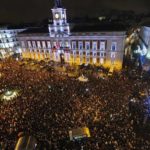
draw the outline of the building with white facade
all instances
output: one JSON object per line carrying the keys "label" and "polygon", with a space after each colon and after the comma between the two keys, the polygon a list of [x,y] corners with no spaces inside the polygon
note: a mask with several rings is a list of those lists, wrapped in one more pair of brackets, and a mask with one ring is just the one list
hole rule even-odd
{"label": "building with white facade", "polygon": [[8,56],[16,52],[19,52],[20,48],[19,41],[18,41],[16,36],[17,36],[18,33],[23,31],[26,29],[18,29],[14,28],[14,29],[10,27],[0,27],[0,55],[1,53],[0,57],[2,57],[3,58]]}
{"label": "building with white facade", "polygon": [[150,26],[142,26],[140,30],[139,37],[140,35],[140,42],[141,48],[143,51],[143,55],[147,55],[145,56],[150,59]]}
{"label": "building with white facade", "polygon": [[150,26],[146,25],[144,27],[143,25],[140,29],[139,35],[140,49],[139,53],[140,53],[142,59],[141,59],[144,71],[145,70],[150,70]]}
{"label": "building with white facade", "polygon": [[49,24],[47,28],[31,28],[21,33],[17,36],[21,46],[22,54],[23,58],[30,58],[40,60],[47,58],[51,60],[65,62],[70,64],[74,64],[78,65],[83,64],[103,65],[105,67],[109,67],[113,66],[117,69],[121,69],[122,65],[124,50],[124,44],[126,35],[125,29],[120,26],[114,25],[110,25],[104,24],[106,25],[97,24],[99,25],[89,24],[77,25],[71,26],[67,21],[66,9],[62,7],[61,0],[55,0],[55,5],[52,9],[53,20],[53,24]]}

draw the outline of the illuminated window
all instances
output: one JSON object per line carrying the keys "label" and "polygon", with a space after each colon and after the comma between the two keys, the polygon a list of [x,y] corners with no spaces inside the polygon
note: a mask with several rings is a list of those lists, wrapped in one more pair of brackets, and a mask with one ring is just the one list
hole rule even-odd
{"label": "illuminated window", "polygon": [[33,48],[36,48],[36,44],[35,41],[32,41]]}
{"label": "illuminated window", "polygon": [[90,56],[90,52],[86,52],[86,55],[89,56]]}
{"label": "illuminated window", "polygon": [[56,44],[55,46],[58,50],[62,44],[62,42],[60,41],[56,41]]}
{"label": "illuminated window", "polygon": [[41,45],[40,41],[37,41],[37,44],[38,48],[41,48]]}
{"label": "illuminated window", "polygon": [[97,42],[93,42],[92,44],[92,48],[93,50],[97,50]]}
{"label": "illuminated window", "polygon": [[103,51],[106,49],[106,41],[100,41],[100,50]]}
{"label": "illuminated window", "polygon": [[82,50],[83,48],[83,43],[84,42],[80,41],[79,40],[78,45],[79,50]]}
{"label": "illuminated window", "polygon": [[25,48],[25,42],[23,41],[21,41],[21,44],[22,48]]}
{"label": "illuminated window", "polygon": [[83,53],[81,52],[79,54],[81,57]]}
{"label": "illuminated window", "polygon": [[102,58],[100,58],[100,64],[103,64],[104,63],[104,59]]}
{"label": "illuminated window", "polygon": [[90,61],[90,59],[88,58],[86,58],[86,62],[89,63]]}
{"label": "illuminated window", "polygon": [[104,53],[100,53],[100,56],[103,57],[104,57]]}
{"label": "illuminated window", "polygon": [[115,58],[115,53],[111,53],[111,58]]}
{"label": "illuminated window", "polygon": [[76,55],[76,51],[73,51],[73,55]]}
{"label": "illuminated window", "polygon": [[46,48],[46,45],[45,41],[42,41],[42,47],[45,48]]}
{"label": "illuminated window", "polygon": [[95,65],[97,61],[96,58],[93,58],[93,62]]}
{"label": "illuminated window", "polygon": [[72,49],[76,49],[76,42],[74,42],[76,41],[72,42]]}
{"label": "illuminated window", "polygon": [[64,42],[60,41],[59,42],[60,48],[66,47]]}
{"label": "illuminated window", "polygon": [[56,47],[56,41],[53,42],[53,47],[57,48]]}
{"label": "illuminated window", "polygon": [[32,47],[31,42],[32,41],[28,41],[28,47],[31,48]]}
{"label": "illuminated window", "polygon": [[69,47],[69,42],[67,41],[65,41],[65,47]]}
{"label": "illuminated window", "polygon": [[112,42],[111,46],[111,50],[114,51],[118,50],[117,49],[117,42]]}
{"label": "illuminated window", "polygon": [[97,56],[97,53],[93,53],[93,56]]}
{"label": "illuminated window", "polygon": [[51,48],[51,44],[49,40],[47,43],[47,47],[50,48]]}
{"label": "illuminated window", "polygon": [[85,48],[86,50],[90,50],[90,42],[85,42]]}
{"label": "illuminated window", "polygon": [[65,19],[65,15],[63,11],[62,14],[62,18]]}

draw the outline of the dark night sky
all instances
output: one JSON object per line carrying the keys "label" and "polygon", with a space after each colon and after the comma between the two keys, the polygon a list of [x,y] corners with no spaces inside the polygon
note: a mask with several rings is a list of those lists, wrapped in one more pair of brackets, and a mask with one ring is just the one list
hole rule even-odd
{"label": "dark night sky", "polygon": [[[51,16],[51,10],[50,10],[54,4],[53,0],[1,0],[0,7],[0,22],[23,22],[32,21],[43,20],[43,19]],[[98,15],[101,9],[105,9],[108,10],[112,9],[127,10],[132,10],[138,13],[141,13],[150,11],[150,0],[62,0],[63,6],[68,9],[67,10],[67,14],[70,16],[78,16],[90,14],[90,16]]]}

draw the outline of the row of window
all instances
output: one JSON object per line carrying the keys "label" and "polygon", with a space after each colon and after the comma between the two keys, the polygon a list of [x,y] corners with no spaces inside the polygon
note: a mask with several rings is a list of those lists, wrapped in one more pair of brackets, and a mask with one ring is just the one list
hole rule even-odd
{"label": "row of window", "polygon": [[[46,41],[36,41],[38,42],[34,41],[28,41],[27,44],[28,42],[28,47],[31,48],[57,48],[58,49],[62,47],[69,47],[69,43],[70,42],[66,41],[65,42],[59,41],[60,42],[54,41],[52,45],[50,41],[44,42]],[[24,41],[21,42],[22,47],[26,47]]]}
{"label": "row of window", "polygon": [[4,43],[0,44],[0,48],[9,48],[18,47],[20,45],[17,43],[7,43],[3,44]]}
{"label": "row of window", "polygon": [[98,56],[105,57],[106,55],[106,53],[102,52],[96,52],[98,53],[94,52],[72,52],[73,55],[78,55],[83,56],[81,55],[92,56],[96,56],[94,57]]}
{"label": "row of window", "polygon": [[[101,59],[97,58],[99,59],[93,58],[95,59],[85,58],[87,59],[80,58],[80,62],[82,63],[86,61],[86,63],[91,63],[89,62],[94,63],[98,63],[102,64],[106,63],[106,59],[104,58],[99,58]],[[76,58],[74,58],[74,61],[76,61]]]}
{"label": "row of window", "polygon": [[8,38],[10,39],[0,39],[0,43],[4,43],[15,42],[18,40],[14,39]]}
{"label": "row of window", "polygon": [[0,34],[0,39],[11,38],[16,38],[16,35],[6,34],[4,35]]}
{"label": "row of window", "polygon": [[[97,56],[106,57],[106,53],[104,52],[81,52],[77,51],[79,52],[73,51],[75,52],[71,52],[71,54],[76,55],[80,55],[80,56],[84,55],[89,56],[95,56],[96,57]],[[33,50],[32,48],[32,52],[39,52],[46,53],[44,52],[49,53],[49,50],[43,51],[45,50]]]}
{"label": "row of window", "polygon": [[[108,41],[104,41],[96,42],[98,41],[94,41],[93,40],[92,45],[90,41],[85,41],[85,43],[82,42],[84,41],[79,41],[78,43],[74,41],[73,43],[72,41],[72,49],[77,49],[78,48],[80,50],[84,49],[88,50],[92,49],[93,50],[98,50],[98,49],[102,51],[105,51],[106,50],[107,42]],[[117,42],[112,42],[111,45],[111,49],[112,51],[116,51],[117,49]]]}
{"label": "row of window", "polygon": [[[54,41],[53,40],[52,45],[50,41],[28,41],[27,44],[28,42],[28,47],[31,48],[53,48],[60,49],[62,47],[70,47],[74,50],[78,49],[81,50],[85,49],[88,50],[98,50],[105,51],[106,49],[107,42],[106,41],[102,41],[98,42],[94,41],[92,42],[88,41],[82,42],[84,41],[77,41],[79,42],[73,41],[72,40],[71,45],[69,45],[69,42],[67,41]],[[114,40],[111,44],[111,49],[112,51],[116,51],[117,49],[117,42],[114,42]],[[21,44],[23,48],[24,46],[25,48],[25,44],[23,40]]]}

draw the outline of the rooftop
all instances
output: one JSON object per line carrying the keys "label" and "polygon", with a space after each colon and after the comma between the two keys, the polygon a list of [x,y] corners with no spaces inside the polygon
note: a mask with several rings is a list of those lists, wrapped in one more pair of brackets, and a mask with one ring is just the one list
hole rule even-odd
{"label": "rooftop", "polygon": [[[71,31],[72,35],[76,35],[76,33],[84,33],[89,32],[87,33],[100,32],[118,32],[120,31],[125,32],[127,28],[128,27],[122,26],[124,25],[110,24],[76,24],[71,27]],[[23,34],[30,35],[38,35],[42,36],[44,35],[48,35],[49,32],[48,27],[49,26],[45,26],[43,27],[36,27],[28,28],[28,29],[24,31],[19,33],[19,35],[25,35]]]}
{"label": "rooftop", "polygon": [[21,34],[33,34],[36,33],[34,34],[39,33],[48,33],[49,31],[48,32],[48,27],[32,27],[34,28],[29,28],[26,30],[20,33]]}
{"label": "rooftop", "polygon": [[121,24],[110,24],[106,23],[108,24],[86,24],[76,25],[72,28],[72,32],[96,32],[107,31],[105,32],[109,31],[107,32],[118,31],[126,31],[127,29],[127,27]]}

